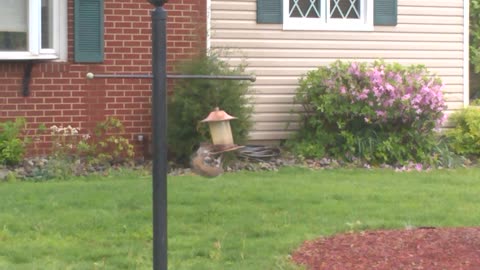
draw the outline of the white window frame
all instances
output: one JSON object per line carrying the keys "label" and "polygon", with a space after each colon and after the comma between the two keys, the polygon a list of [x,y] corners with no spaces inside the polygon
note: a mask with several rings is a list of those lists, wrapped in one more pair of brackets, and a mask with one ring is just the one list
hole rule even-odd
{"label": "white window frame", "polygon": [[360,19],[335,19],[329,18],[330,4],[330,0],[321,0],[321,18],[293,18],[289,16],[290,9],[289,0],[283,0],[283,30],[321,30],[344,31],[373,31],[374,29],[373,21],[374,15],[374,0],[360,0],[361,10]]}
{"label": "white window frame", "polygon": [[52,15],[52,21],[53,27],[52,31],[53,39],[53,48],[45,49],[40,48],[42,39],[41,34],[41,12],[42,8],[41,4],[41,0],[28,0],[28,51],[0,51],[0,60],[55,60],[66,61],[68,53],[67,36],[67,15],[68,17],[67,0],[53,0]]}

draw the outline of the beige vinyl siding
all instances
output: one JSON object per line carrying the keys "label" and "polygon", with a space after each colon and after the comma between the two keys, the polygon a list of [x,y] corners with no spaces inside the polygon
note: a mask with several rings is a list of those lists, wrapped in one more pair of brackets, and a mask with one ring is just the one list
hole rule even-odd
{"label": "beige vinyl siding", "polygon": [[464,104],[463,70],[464,64],[463,46],[464,19],[463,0],[438,0],[434,1],[398,0],[398,26],[376,26],[372,32],[326,31],[284,31],[281,24],[256,24],[256,0],[211,0],[210,43],[212,49],[217,50],[233,65],[244,63],[248,64],[248,71],[257,74],[257,80],[253,88],[253,100],[255,111],[253,118],[255,124],[250,134],[252,140],[270,140],[285,139],[298,125],[298,116],[291,112],[301,112],[301,106],[293,103],[293,98],[299,78],[308,71],[322,65],[326,65],[338,59],[348,60],[369,61],[381,58],[389,62],[394,61],[404,64],[424,64],[433,72],[441,77],[446,86],[445,94],[450,112],[462,108]]}

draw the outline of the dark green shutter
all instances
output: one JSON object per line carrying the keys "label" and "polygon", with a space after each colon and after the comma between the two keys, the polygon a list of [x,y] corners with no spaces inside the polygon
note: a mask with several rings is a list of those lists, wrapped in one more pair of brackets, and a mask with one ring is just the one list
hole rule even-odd
{"label": "dark green shutter", "polygon": [[374,25],[393,26],[397,25],[397,0],[374,0]]}
{"label": "dark green shutter", "polygon": [[74,54],[75,62],[96,62],[94,63],[103,62],[104,46],[104,7],[103,0],[75,0],[74,13]]}
{"label": "dark green shutter", "polygon": [[257,0],[257,23],[264,23],[279,24],[283,22],[283,15],[282,4],[283,0]]}

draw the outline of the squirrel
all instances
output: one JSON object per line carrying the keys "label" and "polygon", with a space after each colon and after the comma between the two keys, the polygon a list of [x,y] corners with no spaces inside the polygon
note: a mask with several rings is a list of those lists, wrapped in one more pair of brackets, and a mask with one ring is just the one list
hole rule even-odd
{"label": "squirrel", "polygon": [[202,142],[200,146],[196,152],[193,156],[191,160],[191,167],[193,172],[199,175],[206,177],[210,177],[212,178],[218,176],[224,172],[221,166],[221,162],[220,158],[216,159],[211,157],[211,145],[206,144]]}

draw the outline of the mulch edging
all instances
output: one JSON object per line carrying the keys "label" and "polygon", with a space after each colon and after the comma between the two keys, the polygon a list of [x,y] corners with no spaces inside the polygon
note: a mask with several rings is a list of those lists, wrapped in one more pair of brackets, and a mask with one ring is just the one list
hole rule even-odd
{"label": "mulch edging", "polygon": [[318,270],[326,269],[331,270],[425,270],[480,270],[480,227],[454,228],[443,228],[425,227],[421,228],[398,230],[389,230],[367,231],[343,234],[304,242],[302,246],[292,254],[292,260],[298,264],[305,265],[307,269]]}

